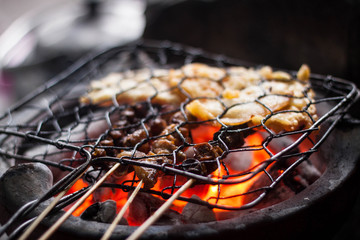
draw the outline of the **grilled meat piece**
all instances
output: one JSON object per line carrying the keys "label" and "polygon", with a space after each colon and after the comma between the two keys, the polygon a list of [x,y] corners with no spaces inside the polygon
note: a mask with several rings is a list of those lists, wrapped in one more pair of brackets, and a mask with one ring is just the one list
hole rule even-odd
{"label": "grilled meat piece", "polygon": [[[123,165],[117,170],[113,173],[117,176],[122,176],[126,174],[130,171],[134,170],[138,178],[144,180],[144,188],[148,189],[153,187],[157,181],[158,176],[159,177],[160,173],[157,169],[149,167],[145,167],[136,165],[128,166],[130,165]],[[135,151],[135,153],[128,151],[123,151],[122,153],[118,154],[118,158],[123,159],[121,158],[125,158],[141,163],[146,163],[160,165],[169,162],[169,159],[164,157],[158,156],[150,157],[144,153],[139,151]]]}
{"label": "grilled meat piece", "polygon": [[[100,142],[99,146],[95,150],[92,155],[95,158],[108,156],[120,158],[125,158],[136,161],[140,163],[146,163],[160,165],[166,164],[171,165],[177,162],[181,162],[187,157],[181,148],[179,147],[184,145],[184,140],[188,145],[191,141],[189,134],[189,129],[186,127],[179,127],[175,124],[171,124],[166,127],[167,123],[164,119],[156,118],[143,125],[146,127],[135,130],[131,133],[127,134],[117,131],[110,131],[108,138]],[[134,170],[139,179],[143,179],[145,188],[151,188],[156,184],[158,176],[161,176],[162,172],[156,169],[136,165],[136,164],[130,167],[124,164],[115,171],[114,175],[118,177],[122,176]],[[98,162],[93,166],[96,168],[110,169],[114,163],[104,161],[102,163]],[[132,151],[122,151],[107,147],[112,146],[133,148],[137,145],[138,147]],[[173,154],[174,150],[177,154]]]}
{"label": "grilled meat piece", "polygon": [[[313,103],[314,95],[309,83],[310,70],[305,64],[301,67],[295,79],[288,73],[274,70],[267,66],[258,69],[239,67],[219,68],[193,62],[178,69],[146,69],[110,75],[101,80],[92,82],[89,93],[80,99],[83,104],[111,105],[115,98],[123,107],[127,104],[132,104],[119,112],[119,118],[107,136],[94,151],[93,157],[114,156],[121,158],[127,157],[140,163],[144,163],[160,165],[175,165],[192,158],[201,163],[202,173],[208,175],[218,167],[220,157],[225,157],[224,152],[241,147],[244,143],[244,138],[249,132],[244,133],[241,129],[256,126],[264,125],[275,132],[292,131],[310,127],[317,118],[315,107]],[[193,156],[186,156],[185,152],[193,143],[190,132],[192,127],[197,126],[192,121],[202,121],[227,130],[215,135],[213,141],[192,145]],[[146,188],[152,188],[161,174],[158,168],[147,167],[138,163],[131,167],[124,166],[117,171],[118,176],[134,170],[139,178],[144,180]],[[109,146],[116,146],[116,149],[110,149]]]}
{"label": "grilled meat piece", "polygon": [[202,170],[203,175],[207,175],[215,171],[218,167],[218,163],[219,159],[218,158],[222,155],[223,151],[219,146],[208,144],[210,143],[199,143],[201,144],[197,144],[193,147],[194,153],[194,158],[199,160],[199,161],[203,163],[201,164]]}
{"label": "grilled meat piece", "polygon": [[[186,157],[184,152],[178,148],[184,144],[182,140],[190,141],[189,137],[189,133],[188,128],[180,127],[177,132],[175,124],[171,124],[162,131],[159,136],[162,136],[159,138],[154,140],[151,145],[151,151],[145,156],[147,157],[140,160],[140,162],[153,163],[160,165],[166,164],[171,165],[177,162],[182,162]],[[134,166],[135,171],[139,179],[143,179],[145,188],[152,188],[155,184],[158,177],[163,173],[155,169],[137,166]],[[175,150],[176,151],[175,160],[173,153]]]}
{"label": "grilled meat piece", "polygon": [[119,103],[127,103],[150,100],[154,104],[179,106],[187,100],[185,108],[188,115],[204,121],[211,120],[216,124],[217,117],[224,125],[238,125],[246,123],[250,125],[259,125],[264,118],[270,114],[281,112],[281,114],[275,114],[266,120],[265,125],[276,132],[297,130],[310,127],[317,118],[315,106],[311,104],[314,98],[314,94],[309,85],[310,70],[308,66],[302,65],[295,79],[288,73],[280,71],[274,71],[268,66],[258,69],[239,67],[219,68],[193,62],[178,69],[157,69],[150,71],[145,69],[121,74],[112,74],[101,80],[91,82],[89,93],[79,99],[82,103],[105,104],[110,104],[115,97]]}

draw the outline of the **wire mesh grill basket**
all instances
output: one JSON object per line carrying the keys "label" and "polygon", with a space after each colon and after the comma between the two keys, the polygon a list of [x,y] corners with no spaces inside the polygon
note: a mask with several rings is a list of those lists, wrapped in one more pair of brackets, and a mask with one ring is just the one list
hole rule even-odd
{"label": "wire mesh grill basket", "polygon": [[[190,119],[186,113],[186,105],[196,99],[185,94],[184,101],[171,108],[154,103],[153,99],[161,93],[157,91],[144,101],[125,103],[118,102],[116,97],[123,93],[119,92],[110,100],[111,104],[79,104],[79,98],[85,94],[91,81],[115,72],[125,72],[131,70],[148,69],[151,74],[156,69],[171,69],[195,62],[217,67],[243,66],[250,67],[245,63],[219,55],[210,54],[201,50],[167,42],[141,42],[115,48],[84,58],[66,71],[52,79],[43,86],[3,114],[0,119],[0,160],[12,163],[39,162],[46,164],[53,170],[57,183],[40,201],[44,200],[59,193],[72,181],[85,172],[84,178],[92,185],[115,163],[121,163],[121,170],[116,173],[119,177],[102,185],[103,188],[121,189],[125,192],[135,188],[139,176],[146,176],[150,183],[141,190],[168,199],[189,177],[196,180],[196,186],[205,186],[214,188],[215,194],[207,198],[199,199],[183,196],[178,199],[220,209],[233,210],[247,209],[254,206],[264,199],[271,190],[293,173],[300,164],[309,160],[354,102],[357,95],[356,87],[350,82],[329,76],[311,75],[310,84],[316,95],[302,110],[294,112],[307,114],[311,120],[311,126],[290,131],[274,131],[265,124],[271,117],[289,112],[289,110],[276,112],[262,102],[263,95],[253,100],[268,110],[268,114],[255,125],[242,124],[228,125],[222,123],[221,117],[229,108],[219,115],[207,120]],[[253,184],[244,190],[226,195],[223,190],[226,186],[249,182],[255,178],[262,179],[261,184]],[[163,140],[172,140],[171,151],[153,152],[149,155],[149,146]],[[262,154],[261,160],[253,165],[232,166],[231,155],[245,162],[258,153]],[[200,132],[193,130],[206,125],[203,131],[211,133],[209,138],[201,142],[194,140]],[[85,191],[80,191],[59,204],[60,208],[78,198]],[[227,199],[241,199],[243,204],[233,205],[222,204]],[[307,109],[316,105],[318,118],[314,119]],[[288,71],[293,81],[297,81],[295,72]],[[251,142],[247,140],[255,135],[261,140]],[[165,91],[183,90],[180,85]],[[159,188],[153,188],[159,177],[161,183]],[[121,178],[124,172],[128,173],[127,178]],[[165,130],[163,124],[173,126]],[[189,149],[195,152],[189,158]],[[308,98],[305,91],[303,98]],[[128,141],[119,140],[127,137]]]}

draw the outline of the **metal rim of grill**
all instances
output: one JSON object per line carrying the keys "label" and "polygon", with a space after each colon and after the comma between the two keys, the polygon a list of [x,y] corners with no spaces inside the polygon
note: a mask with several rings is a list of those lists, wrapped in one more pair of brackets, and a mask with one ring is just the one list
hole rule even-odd
{"label": "metal rim of grill", "polygon": [[[153,68],[159,66],[167,68],[176,67],[193,62],[201,62],[220,67],[224,67],[236,65],[249,66],[246,63],[219,55],[210,54],[202,50],[168,42],[141,41],[137,43],[110,49],[82,59],[60,75],[56,76],[33,93],[26,97],[0,117],[0,143],[1,147],[0,152],[2,161],[39,162],[71,173],[61,180],[45,195],[34,204],[37,204],[55,195],[63,189],[92,163],[92,156],[88,149],[92,150],[97,146],[104,135],[94,139],[84,139],[80,142],[59,141],[58,137],[65,134],[71,135],[74,128],[84,119],[89,122],[99,120],[99,112],[103,113],[102,119],[111,124],[110,115],[122,106],[113,106],[102,108],[95,106],[78,106],[78,97],[85,91],[89,81],[114,71],[118,72],[147,67]],[[213,208],[219,208],[229,210],[242,210],[251,208],[260,202],[288,173],[292,171],[302,162],[306,160],[316,151],[347,112],[356,99],[358,91],[353,83],[330,76],[312,74],[310,81],[313,89],[323,92],[324,97],[316,98],[314,104],[330,104],[331,108],[321,115],[311,128],[291,133],[287,132],[271,136],[270,139],[296,134],[300,136],[295,142],[281,151],[269,157],[268,162],[275,162],[280,159],[293,158],[298,159],[280,175],[273,179],[265,167],[259,170],[271,178],[271,184],[253,192],[262,191],[256,199],[245,205],[238,207],[223,206],[205,201],[200,201],[182,197],[181,200],[204,205]],[[209,184],[227,184],[232,183],[228,176],[215,180],[188,169],[194,166],[185,164],[171,165],[166,164],[160,165],[139,162],[135,159],[118,159],[107,156],[104,160],[156,169],[172,175],[179,175]],[[47,161],[50,155],[46,150],[41,154],[31,157],[23,155],[34,144],[56,147],[60,152],[64,151],[73,153],[71,159],[66,159],[62,162],[56,163]],[[168,198],[175,189],[179,188],[175,179],[173,185],[168,187],[163,191],[146,190],[146,192]],[[104,184],[103,187],[119,188],[128,191],[134,188],[135,180],[119,184]],[[312,147],[306,152],[290,153],[304,140],[312,142]],[[64,200],[55,210],[58,211],[84,193],[85,189]],[[321,125],[322,134],[315,142],[308,137],[313,131],[317,131]],[[95,178],[93,174],[86,174],[86,178],[91,182],[95,182],[100,173]],[[266,149],[268,143],[264,141],[260,149]],[[75,168],[72,164],[81,161]],[[295,72],[288,72],[294,76]],[[232,130],[226,128],[222,131]]]}

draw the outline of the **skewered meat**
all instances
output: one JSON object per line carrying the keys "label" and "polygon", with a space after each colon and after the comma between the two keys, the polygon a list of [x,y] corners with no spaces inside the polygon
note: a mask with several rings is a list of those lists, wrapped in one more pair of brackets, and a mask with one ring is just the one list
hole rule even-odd
{"label": "skewered meat", "polygon": [[[191,140],[189,137],[189,129],[185,127],[181,127],[177,128],[177,124],[167,124],[165,120],[158,118],[156,118],[143,125],[146,127],[135,130],[131,133],[124,133],[120,134],[119,131],[115,131],[115,138],[112,130],[107,138],[107,139],[100,141],[100,143],[92,154],[93,158],[104,157],[108,156],[115,157],[120,159],[125,158],[135,160],[139,162],[161,165],[164,164],[173,164],[176,162],[182,162],[186,157],[184,151],[178,148],[184,144],[183,140],[189,144]],[[134,171],[139,178],[144,180],[144,188],[152,188],[161,174],[161,171],[151,168],[136,166],[131,166],[123,164],[114,173],[115,176],[121,176],[133,171]],[[98,162],[93,166],[108,169],[114,164],[103,162]],[[107,148],[108,146],[127,147],[134,149],[134,151],[126,150],[117,150],[113,148]],[[173,116],[169,121],[181,121],[181,116]],[[121,139],[116,139],[120,136],[121,134]],[[156,138],[152,140],[149,139],[155,137]],[[123,120],[122,124],[126,123]],[[176,151],[175,155],[172,154]]]}
{"label": "skewered meat", "polygon": [[[142,158],[136,161],[150,163],[154,163],[159,165],[166,164],[174,164],[176,159],[177,162],[181,162],[185,159],[185,155],[183,151],[179,149],[176,153],[174,160],[173,152],[182,145],[183,145],[182,138],[188,139],[188,130],[185,128],[179,128],[179,132],[175,131],[176,124],[171,124],[162,131],[159,136],[161,137],[153,141],[151,145],[151,150],[147,154],[140,152],[136,152],[138,158],[141,155]],[[134,166],[134,170],[139,178],[144,180],[144,188],[152,188],[155,184],[161,173],[162,172],[155,169],[138,166]]]}
{"label": "skewered meat", "polygon": [[298,80],[293,79],[289,73],[274,70],[267,66],[258,69],[239,67],[232,67],[225,69],[210,66],[198,63],[193,63],[185,66],[180,69],[159,69],[154,71],[142,70],[119,74],[112,74],[101,80],[92,81],[88,94],[80,99],[82,103],[103,104],[111,104],[112,99],[117,99],[118,102],[123,103],[151,100],[155,104],[169,104],[178,105],[186,99],[190,100],[186,107],[187,113],[201,120],[212,120],[219,118],[221,123],[227,125],[239,125],[245,123],[252,125],[258,125],[268,115],[275,112],[282,112],[272,116],[266,120],[265,124],[276,132],[284,130],[291,131],[310,127],[317,118],[315,107],[309,103],[313,101],[314,93],[310,88],[308,80],[310,75],[310,69],[304,64],[297,73]]}
{"label": "skewered meat", "polygon": [[[79,99],[84,104],[111,105],[114,100],[121,104],[136,104],[138,109],[134,108],[126,109],[122,112],[119,121],[114,125],[106,139],[102,141],[93,154],[94,157],[109,156],[115,156],[119,158],[129,158],[140,162],[161,165],[172,165],[180,163],[187,159],[193,158],[203,162],[201,172],[208,175],[218,167],[218,163],[215,159],[219,158],[226,149],[234,149],[243,145],[245,136],[243,131],[224,132],[220,137],[222,144],[209,142],[194,144],[191,135],[191,121],[205,121],[217,127],[226,126],[236,129],[263,124],[275,132],[292,131],[310,127],[317,120],[316,109],[313,103],[314,95],[309,84],[310,69],[305,65],[301,66],[295,80],[290,74],[280,71],[274,71],[267,66],[258,69],[239,67],[220,68],[198,63],[186,65],[179,69],[157,69],[152,71],[145,69],[120,73],[113,73],[102,79],[92,82],[88,93]],[[126,165],[117,170],[117,175],[122,175],[134,170],[137,176],[145,181],[145,188],[153,187],[161,173],[153,168],[141,167],[136,164],[130,167]],[[110,150],[100,147],[110,145],[132,150]],[[193,156],[186,156],[185,152],[188,145],[192,148]],[[150,102],[153,109],[143,107]]]}

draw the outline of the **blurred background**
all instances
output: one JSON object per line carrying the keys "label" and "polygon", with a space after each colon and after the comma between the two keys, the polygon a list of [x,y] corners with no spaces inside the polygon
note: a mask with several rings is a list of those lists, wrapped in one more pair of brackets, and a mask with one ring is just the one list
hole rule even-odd
{"label": "blurred background", "polygon": [[82,56],[91,52],[117,45],[121,45],[140,38],[145,28],[145,1],[139,0],[55,0],[48,1],[42,0],[0,0],[0,19],[1,25],[0,34],[0,67],[1,71],[0,88],[0,111],[5,109],[15,101],[24,96],[49,79],[68,67]]}
{"label": "blurred background", "polygon": [[[314,73],[335,76],[353,81],[360,86],[360,0],[313,0],[309,1],[255,0],[89,0],[0,0],[0,112],[5,111],[11,104],[68,67],[78,59],[90,52],[113,46],[123,45],[141,38],[173,41],[201,48],[211,52],[222,54],[256,64],[267,64],[279,68],[297,70],[302,63],[307,63]],[[344,226],[339,226],[339,234],[335,239],[352,239],[360,236],[358,227],[360,223],[360,204],[357,204],[351,217],[344,220]]]}
{"label": "blurred background", "polygon": [[2,70],[0,85],[0,110],[6,109],[8,105],[72,64],[77,59],[90,52],[117,45],[122,45],[141,38],[175,41],[256,64],[267,64],[283,69],[297,70],[302,63],[307,63],[315,73],[335,76],[351,80],[358,84],[360,76],[359,60],[360,56],[360,0],[354,0],[314,0],[310,1],[256,0],[125,0],[0,0],[0,66]]}

